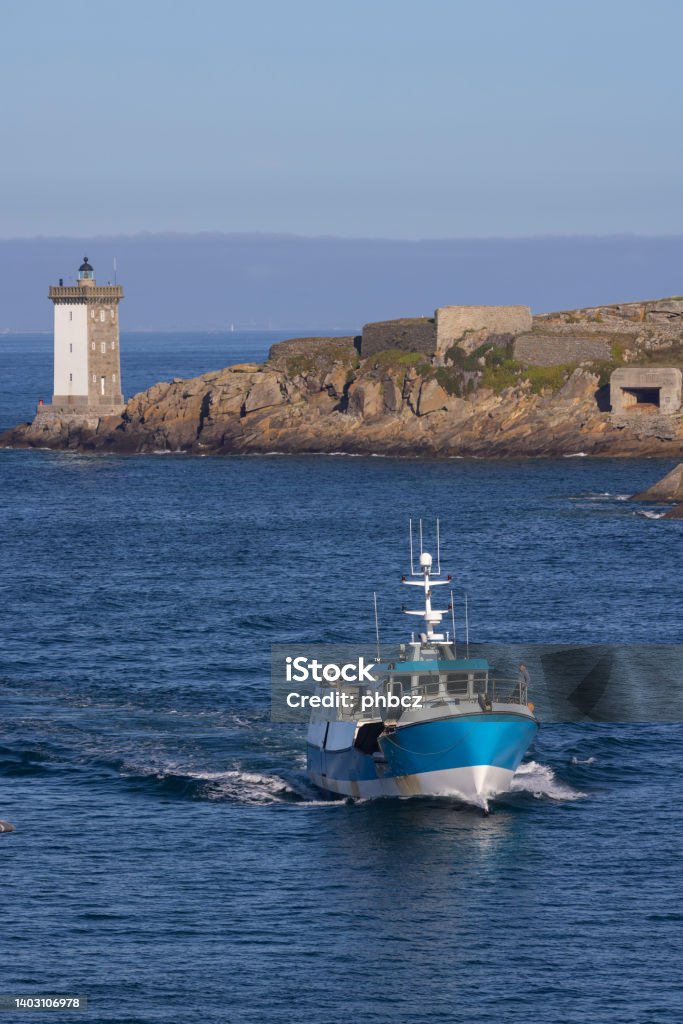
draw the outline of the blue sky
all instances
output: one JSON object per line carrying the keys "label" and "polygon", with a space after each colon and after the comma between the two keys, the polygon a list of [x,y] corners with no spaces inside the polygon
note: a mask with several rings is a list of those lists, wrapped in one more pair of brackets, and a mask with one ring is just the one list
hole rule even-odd
{"label": "blue sky", "polygon": [[562,3],[538,0],[463,2],[456,0],[277,0],[168,2],[64,3],[26,1],[4,7],[0,52],[0,84],[4,106],[0,171],[0,237],[159,232],[264,232],[406,239],[633,233],[674,235],[683,231],[683,133],[681,127],[683,5],[669,0],[574,0]]}

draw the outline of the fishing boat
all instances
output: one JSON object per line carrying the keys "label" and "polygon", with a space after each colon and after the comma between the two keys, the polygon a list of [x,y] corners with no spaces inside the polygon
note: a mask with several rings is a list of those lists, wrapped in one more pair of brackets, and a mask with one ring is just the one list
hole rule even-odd
{"label": "fishing boat", "polygon": [[[438,521],[436,567],[431,554],[422,549],[422,525],[420,521],[420,551],[416,569],[413,558],[413,532],[410,526],[410,577],[402,576],[402,584],[422,590],[424,608],[402,611],[423,621],[419,634],[399,646],[395,660],[381,660],[376,610],[377,658],[371,672],[373,682],[323,684],[316,689],[319,695],[335,693],[334,707],[312,709],[307,738],[307,764],[310,780],[322,790],[355,798],[402,797],[425,795],[454,797],[487,809],[489,799],[506,792],[539,727],[533,704],[528,701],[529,675],[523,664],[515,677],[498,678],[486,658],[469,657],[469,629],[466,625],[465,656],[460,658],[455,633],[454,586],[451,575],[441,579]],[[450,605],[442,610],[433,607],[433,589],[440,586],[450,587]],[[442,631],[441,622],[450,612],[452,631]]]}

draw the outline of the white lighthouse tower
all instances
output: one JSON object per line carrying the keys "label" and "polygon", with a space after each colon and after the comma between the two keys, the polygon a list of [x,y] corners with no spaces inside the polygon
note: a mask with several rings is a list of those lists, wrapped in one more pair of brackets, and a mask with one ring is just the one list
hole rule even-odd
{"label": "white lighthouse tower", "polygon": [[120,366],[118,302],[123,298],[123,288],[117,285],[97,286],[93,269],[86,256],[79,270],[78,285],[64,286],[61,279],[59,285],[49,287],[49,297],[54,304],[54,389],[52,407],[54,412],[94,413],[101,416],[119,413],[123,407],[123,400]]}

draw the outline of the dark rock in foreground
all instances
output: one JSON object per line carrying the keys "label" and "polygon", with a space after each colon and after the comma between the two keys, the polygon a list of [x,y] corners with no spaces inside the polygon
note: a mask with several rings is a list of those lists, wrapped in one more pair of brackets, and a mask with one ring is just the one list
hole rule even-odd
{"label": "dark rock in foreground", "polygon": [[680,463],[660,480],[644,491],[632,496],[632,500],[661,503],[675,503],[673,507],[661,517],[665,519],[683,519],[683,463]]}
{"label": "dark rock in foreground", "polygon": [[659,502],[678,502],[683,503],[683,463],[681,463],[655,484],[643,491],[633,496],[633,500]]}

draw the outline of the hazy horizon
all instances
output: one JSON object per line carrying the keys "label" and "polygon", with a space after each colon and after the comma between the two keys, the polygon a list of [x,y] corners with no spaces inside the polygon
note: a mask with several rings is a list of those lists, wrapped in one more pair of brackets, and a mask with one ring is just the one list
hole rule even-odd
{"label": "hazy horizon", "polygon": [[367,321],[431,315],[437,306],[455,304],[528,304],[534,313],[682,294],[683,235],[652,237],[634,235],[431,240],[351,239],[274,234],[165,232],[113,236],[0,240],[0,330],[50,331],[53,309],[46,296],[49,284],[74,281],[83,256],[89,256],[101,284],[113,279],[116,259],[118,283],[124,286],[125,298],[121,310],[122,330],[143,331],[253,329],[311,332],[317,329],[344,329],[356,334]]}
{"label": "hazy horizon", "polygon": [[553,232],[506,235],[496,234],[483,236],[471,235],[408,237],[394,237],[366,234],[349,235],[330,233],[320,233],[261,231],[176,231],[170,230],[140,231],[119,232],[107,232],[87,234],[67,233],[20,235],[0,235],[0,243],[52,242],[125,241],[150,239],[194,239],[201,240],[224,239],[251,239],[354,242],[377,242],[415,244],[426,243],[451,243],[500,241],[526,242],[556,240],[650,240],[683,238],[683,231],[661,232],[654,233],[630,231],[600,233],[582,232],[571,233]]}

